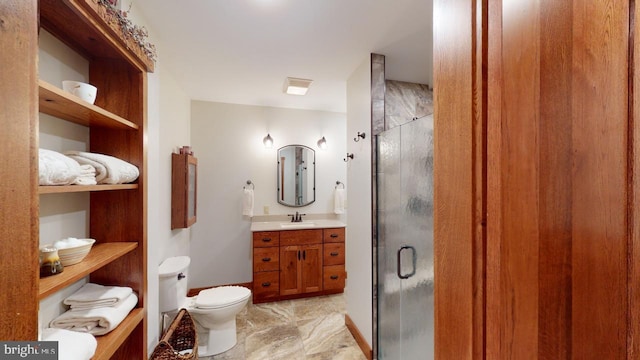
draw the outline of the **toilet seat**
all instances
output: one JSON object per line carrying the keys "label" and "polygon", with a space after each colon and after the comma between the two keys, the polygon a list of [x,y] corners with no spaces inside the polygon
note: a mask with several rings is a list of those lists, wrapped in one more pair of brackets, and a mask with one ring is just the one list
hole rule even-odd
{"label": "toilet seat", "polygon": [[200,291],[193,301],[193,307],[200,309],[215,309],[230,306],[245,301],[250,296],[251,292],[249,289],[241,286],[223,286]]}

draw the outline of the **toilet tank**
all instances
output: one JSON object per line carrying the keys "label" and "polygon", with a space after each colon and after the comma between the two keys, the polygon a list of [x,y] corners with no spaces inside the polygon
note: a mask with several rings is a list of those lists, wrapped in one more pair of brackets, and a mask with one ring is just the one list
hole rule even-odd
{"label": "toilet tank", "polygon": [[163,261],[159,267],[159,309],[161,313],[177,310],[184,302],[187,296],[187,278],[188,268],[190,264],[190,257],[186,256],[169,257]]}

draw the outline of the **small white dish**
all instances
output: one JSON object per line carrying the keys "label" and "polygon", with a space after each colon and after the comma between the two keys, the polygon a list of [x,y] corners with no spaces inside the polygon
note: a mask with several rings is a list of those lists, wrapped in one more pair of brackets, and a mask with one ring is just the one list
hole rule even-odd
{"label": "small white dish", "polygon": [[62,82],[63,86],[63,90],[68,92],[74,95],[91,104],[94,104],[96,98],[97,92],[97,88],[94,86],[87,83],[80,82],[76,81],[66,80]]}

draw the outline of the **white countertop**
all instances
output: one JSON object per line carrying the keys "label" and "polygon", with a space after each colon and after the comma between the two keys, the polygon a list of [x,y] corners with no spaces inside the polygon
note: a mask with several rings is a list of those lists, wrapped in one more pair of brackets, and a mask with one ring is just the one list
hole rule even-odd
{"label": "white countertop", "polygon": [[275,231],[288,230],[311,229],[333,228],[346,227],[346,224],[338,220],[330,219],[306,219],[301,222],[281,221],[255,221],[251,223],[251,232],[262,231]]}

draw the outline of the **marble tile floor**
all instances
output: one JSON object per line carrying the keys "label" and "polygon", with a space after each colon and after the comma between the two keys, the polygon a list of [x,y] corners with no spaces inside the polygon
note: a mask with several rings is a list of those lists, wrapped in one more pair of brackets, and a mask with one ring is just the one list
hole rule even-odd
{"label": "marble tile floor", "polygon": [[345,302],[343,294],[332,295],[259,304],[249,303],[237,317],[237,331],[238,341],[235,347],[224,353],[208,357],[200,357],[204,360],[340,360],[367,360],[355,340],[344,324]]}

